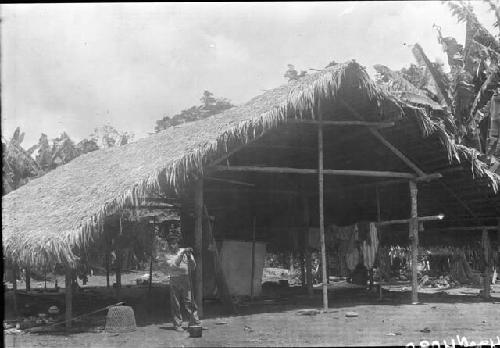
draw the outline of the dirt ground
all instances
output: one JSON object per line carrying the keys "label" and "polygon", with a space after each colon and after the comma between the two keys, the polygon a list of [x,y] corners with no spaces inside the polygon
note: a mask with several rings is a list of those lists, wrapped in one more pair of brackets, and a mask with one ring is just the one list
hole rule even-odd
{"label": "dirt ground", "polygon": [[[500,284],[493,286],[492,300],[484,301],[478,297],[478,287],[463,287],[446,290],[438,289],[423,289],[420,293],[421,305],[411,305],[408,284],[394,285],[385,290],[383,299],[379,300],[378,293],[338,284],[332,286],[329,298],[329,308],[327,312],[308,316],[297,314],[300,309],[321,308],[321,290],[316,288],[314,297],[310,300],[300,288],[277,289],[254,303],[248,303],[239,308],[239,315],[224,315],[220,303],[206,303],[203,324],[203,338],[190,338],[187,332],[181,333],[170,330],[167,297],[165,288],[155,288],[149,296],[145,289],[136,290],[144,294],[128,302],[134,309],[137,323],[137,330],[129,333],[105,333],[102,326],[71,334],[28,334],[4,335],[5,346],[11,347],[180,347],[259,346],[328,346],[391,345],[404,346],[410,343],[417,345],[424,341],[438,341],[442,344],[465,339],[478,343],[485,341],[500,344]],[[358,317],[346,317],[347,312],[356,312]]]}

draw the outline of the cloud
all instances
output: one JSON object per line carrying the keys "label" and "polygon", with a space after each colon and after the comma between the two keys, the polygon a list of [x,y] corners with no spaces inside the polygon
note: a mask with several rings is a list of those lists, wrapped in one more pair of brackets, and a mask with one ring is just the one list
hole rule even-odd
{"label": "cloud", "polygon": [[3,58],[2,125],[8,136],[18,124],[27,131],[25,143],[36,142],[42,131],[53,137],[66,130],[73,138],[85,138],[96,126],[107,123],[142,137],[153,130],[155,121],[165,115],[172,115],[199,102],[202,91],[207,89],[219,96],[230,98],[234,103],[242,103],[256,95],[286,82],[283,76],[287,63],[293,63],[298,69],[321,68],[332,60],[345,61],[353,58],[367,66],[379,63],[398,69],[414,61],[411,52],[403,43],[421,43],[431,59],[445,58],[431,25],[435,23],[441,25],[444,34],[454,36],[461,42],[466,28],[450,16],[448,8],[438,2],[319,2],[307,3],[299,2],[271,3],[176,3],[3,5],[2,42]]}

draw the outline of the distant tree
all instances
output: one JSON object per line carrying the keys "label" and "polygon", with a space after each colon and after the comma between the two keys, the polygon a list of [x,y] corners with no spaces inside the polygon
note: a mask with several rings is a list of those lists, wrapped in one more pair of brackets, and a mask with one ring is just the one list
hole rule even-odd
{"label": "distant tree", "polygon": [[68,133],[64,132],[57,138],[53,139],[52,152],[52,157],[53,169],[55,167],[69,162],[80,155],[80,153],[74,143],[67,134]]}
{"label": "distant tree", "polygon": [[165,116],[161,119],[156,121],[155,133],[173,126],[206,118],[215,115],[234,106],[228,99],[215,97],[210,91],[205,90],[200,100],[202,104],[185,109],[172,117],[168,116]]}
{"label": "distant tree", "polygon": [[110,125],[96,128],[90,138],[82,140],[76,145],[65,131],[58,137],[49,141],[48,136],[42,133],[37,144],[26,150],[21,146],[24,136],[18,127],[9,141],[2,139],[2,186],[4,194],[16,189],[26,183],[32,178],[41,176],[61,165],[69,162],[80,155],[100,149],[99,143],[104,148],[124,145],[133,140],[134,134],[127,132],[120,132]]}
{"label": "distant tree", "polygon": [[12,137],[9,141],[4,141],[2,138],[2,160],[3,164],[2,171],[2,194],[5,194],[13,190],[14,190],[28,182],[30,178],[39,175],[40,169],[37,163],[23,147],[21,144],[24,138],[24,133],[21,133],[19,127],[17,127]]}
{"label": "distant tree", "polygon": [[94,140],[84,139],[80,141],[76,146],[80,154],[85,154],[94,151],[98,150],[99,148],[97,144]]}
{"label": "distant tree", "polygon": [[35,159],[40,167],[45,172],[53,168],[53,163],[52,148],[49,144],[48,138],[46,134],[42,133],[38,143],[38,145],[36,145],[30,149],[30,152],[37,148],[37,153]]}
{"label": "distant tree", "polygon": [[289,82],[295,80],[297,80],[302,77],[306,75],[306,71],[302,71],[301,70],[300,75],[293,64],[288,64],[288,70],[285,72],[284,77],[288,79]]}
{"label": "distant tree", "polygon": [[206,90],[205,90],[201,99],[200,100],[202,103],[204,108],[208,108],[216,104],[217,100],[210,91]]}
{"label": "distant tree", "polygon": [[93,133],[90,136],[88,141],[94,142],[100,148],[106,148],[125,145],[132,141],[134,138],[134,134],[129,132],[123,132],[119,131],[111,125],[104,125],[94,129]]}

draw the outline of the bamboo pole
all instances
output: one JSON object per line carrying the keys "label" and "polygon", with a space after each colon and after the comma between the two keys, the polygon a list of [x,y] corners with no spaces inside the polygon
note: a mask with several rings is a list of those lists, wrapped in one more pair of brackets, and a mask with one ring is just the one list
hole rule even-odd
{"label": "bamboo pole", "polygon": [[417,305],[418,301],[418,282],[417,275],[418,253],[418,224],[417,201],[417,185],[415,181],[410,181],[409,183],[411,204],[411,216],[409,225],[409,229],[411,244],[411,252],[412,262],[411,266],[412,270],[412,303]]}
{"label": "bamboo pole", "polygon": [[151,292],[152,288],[152,283],[153,263],[153,253],[155,237],[156,227],[156,218],[157,217],[153,216],[153,229],[151,234],[152,236],[150,248],[150,260],[149,279],[149,286],[148,291]]}
{"label": "bamboo pole", "polygon": [[194,243],[195,255],[198,255],[197,266],[195,272],[195,284],[194,288],[195,298],[198,309],[198,313],[201,318],[203,315],[203,268],[202,266],[203,252],[202,248],[203,232],[203,177],[197,180],[195,187],[195,195],[194,199],[195,203],[195,220]]}
{"label": "bamboo pole", "polygon": [[120,215],[119,222],[119,235],[115,244],[116,245],[115,249],[116,255],[116,265],[115,276],[116,282],[115,280],[116,286],[116,297],[120,299],[121,279],[122,255],[122,251],[120,247],[120,244],[123,233],[123,229],[122,218]]}
{"label": "bamboo pole", "polygon": [[293,120],[288,120],[288,123],[299,124],[308,124],[317,125],[321,122],[325,126],[340,126],[338,127],[347,126],[359,126],[379,128],[386,128],[394,126],[396,124],[393,122],[380,122],[358,121],[329,121],[321,120],[323,121],[309,120],[295,120],[291,119]]}
{"label": "bamboo pole", "polygon": [[318,170],[319,192],[319,218],[320,240],[321,249],[322,265],[322,281],[323,303],[323,310],[326,312],[328,308],[328,297],[327,276],[326,253],[325,239],[324,222],[324,179],[323,170],[324,172],[323,163],[323,128],[321,123],[322,119],[322,115],[319,111],[319,118],[320,122],[318,126]]}
{"label": "bamboo pole", "polygon": [[31,289],[31,275],[30,268],[28,265],[25,270],[25,275],[26,291],[30,291]]}
{"label": "bamboo pole", "polygon": [[491,295],[490,294],[490,244],[489,237],[487,229],[482,229],[482,246],[484,267],[483,272],[483,299],[489,299]]}
{"label": "bamboo pole", "polygon": [[[213,167],[214,170],[221,171],[248,172],[276,173],[281,174],[318,174],[318,169],[309,169],[285,167],[259,166],[226,166],[218,165]],[[406,172],[380,171],[366,170],[325,169],[322,169],[322,175],[360,176],[361,177],[371,177],[390,178],[419,179],[416,175]],[[440,176],[437,174],[429,174],[426,179],[437,177]]]}
{"label": "bamboo pole", "polygon": [[13,303],[15,316],[17,317],[19,312],[18,313],[17,285],[17,273],[18,269],[17,265],[13,264],[12,269],[12,274],[13,294]]}
{"label": "bamboo pole", "polygon": [[[392,220],[380,221],[376,223],[380,226],[394,224],[405,224],[410,223],[413,218],[409,218],[411,219],[404,219]],[[416,218],[419,222],[430,221],[441,220],[445,217],[444,216],[443,214],[433,216],[417,217]]]}
{"label": "bamboo pole", "polygon": [[304,244],[305,252],[305,273],[307,292],[309,297],[312,298],[313,296],[313,290],[312,267],[312,262],[311,251],[309,245],[309,226],[310,222],[309,207],[309,201],[307,196],[303,194],[302,197],[303,208],[304,226],[304,230],[305,240]]}
{"label": "bamboo pole", "polygon": [[72,269],[68,267],[66,268],[65,281],[65,304],[66,308],[65,313],[65,321],[66,329],[70,329],[72,325],[71,319],[72,317],[72,300],[73,280]]}
{"label": "bamboo pole", "polygon": [[110,284],[110,263],[109,254],[109,250],[106,246],[105,264],[106,262],[106,288],[108,288],[109,290]]}
{"label": "bamboo pole", "polygon": [[252,238],[252,260],[251,271],[250,290],[251,298],[253,301],[254,295],[254,287],[255,267],[255,252],[256,224],[256,218],[254,215],[253,219]]}

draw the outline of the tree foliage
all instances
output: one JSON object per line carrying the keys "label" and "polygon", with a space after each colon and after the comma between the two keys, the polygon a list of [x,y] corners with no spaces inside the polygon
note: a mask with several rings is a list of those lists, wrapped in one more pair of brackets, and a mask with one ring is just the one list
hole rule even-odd
{"label": "tree foliage", "polygon": [[[460,21],[465,23],[466,38],[464,44],[460,43],[453,37],[444,37],[439,26],[433,25],[437,32],[437,38],[447,56],[450,73],[444,73],[443,64],[430,61],[419,44],[415,44],[412,49],[417,65],[413,64],[396,72],[391,72],[385,69],[374,67],[383,78],[379,77],[379,82],[386,85],[396,86],[401,90],[410,90],[403,82],[410,83],[432,99],[437,100],[446,107],[447,113],[446,119],[453,121],[454,127],[447,127],[457,142],[473,147],[484,153],[490,153],[486,142],[488,129],[484,121],[489,119],[490,100],[499,86],[500,78],[500,42],[479,21],[471,5],[463,1],[445,2],[452,14]],[[485,1],[495,15],[497,27],[499,18],[499,7],[491,1]]]}
{"label": "tree foliage", "polygon": [[190,122],[206,118],[215,115],[234,106],[228,99],[215,97],[210,91],[205,90],[201,98],[200,97],[201,105],[192,106],[171,117],[169,116],[165,116],[161,119],[156,121],[155,132],[158,132],[167,128],[178,125],[183,123]]}
{"label": "tree foliage", "polygon": [[96,128],[88,139],[84,139],[76,145],[67,133],[63,132],[60,136],[50,140],[46,134],[42,133],[37,144],[33,145],[26,151],[21,144],[24,138],[24,133],[17,127],[12,137],[9,141],[2,139],[2,144],[3,162],[2,173],[3,195],[18,188],[26,183],[33,178],[41,176],[59,166],[67,163],[79,156],[102,148],[125,145],[133,139],[133,134],[126,132],[120,132],[110,125]]}
{"label": "tree foliage", "polygon": [[17,127],[12,137],[9,141],[5,141],[2,138],[2,159],[3,163],[2,170],[2,194],[5,194],[19,187],[28,182],[29,178],[37,176],[40,172],[40,168],[37,162],[31,157],[29,152],[24,149],[21,144],[24,138],[24,133],[21,134],[20,127]]}
{"label": "tree foliage", "polygon": [[[289,82],[295,80],[297,80],[302,77],[306,75],[306,71],[301,71],[300,73],[296,70],[294,65],[292,64],[288,64],[288,70],[285,72],[284,77],[288,79]],[[335,62],[333,60],[327,67],[335,64]]]}

